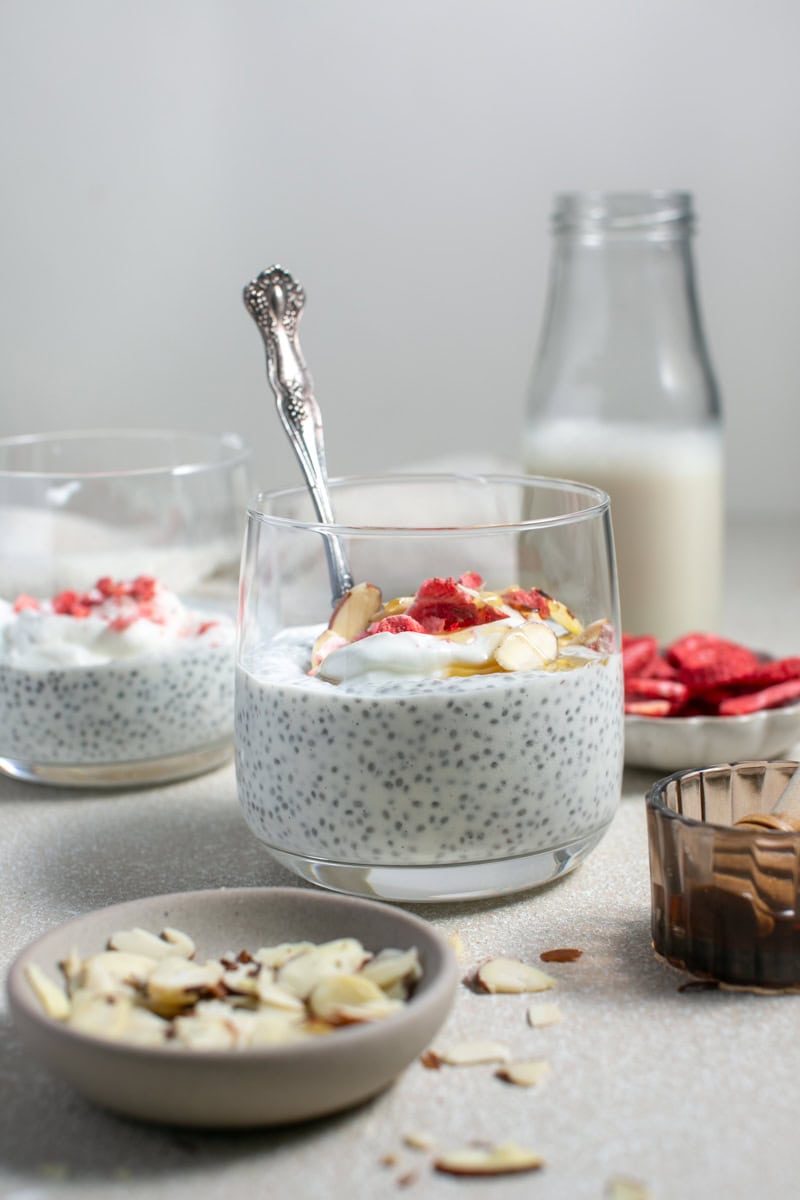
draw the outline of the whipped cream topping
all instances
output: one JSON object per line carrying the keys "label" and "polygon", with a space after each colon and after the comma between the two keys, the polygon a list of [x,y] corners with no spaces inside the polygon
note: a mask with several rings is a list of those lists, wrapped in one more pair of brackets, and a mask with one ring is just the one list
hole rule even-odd
{"label": "whipped cream topping", "polygon": [[23,596],[14,604],[0,599],[0,663],[17,668],[32,670],[78,666],[94,666],[137,657],[175,653],[191,639],[208,646],[233,645],[236,627],[230,618],[221,614],[203,613],[186,608],[177,595],[154,582],[151,593],[145,603],[128,594],[101,595],[94,590],[83,595],[92,598],[87,606],[74,605],[78,612],[64,611],[60,596],[46,601]]}
{"label": "whipped cream topping", "polygon": [[460,667],[475,671],[490,664],[497,648],[511,626],[523,624],[524,618],[518,613],[510,613],[506,618],[449,635],[435,635],[414,632],[378,633],[356,640],[330,652],[323,661],[318,672],[320,677],[335,683],[351,678],[368,675],[435,677],[457,672]]}

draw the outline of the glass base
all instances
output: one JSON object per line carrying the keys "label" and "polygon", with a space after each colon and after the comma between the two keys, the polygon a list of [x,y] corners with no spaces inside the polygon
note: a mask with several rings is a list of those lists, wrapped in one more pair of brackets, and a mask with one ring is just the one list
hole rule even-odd
{"label": "glass base", "polygon": [[232,757],[233,743],[231,737],[226,737],[186,753],[129,762],[86,764],[34,764],[0,755],[0,774],[22,781],[47,785],[76,788],[122,788],[153,785],[177,781],[207,772],[220,766]]}
{"label": "glass base", "polygon": [[578,866],[600,841],[609,827],[610,822],[600,828],[558,847],[502,860],[488,860],[469,863],[408,866],[344,864],[312,859],[280,850],[266,843],[269,853],[280,863],[305,880],[327,889],[373,899],[410,903],[458,901],[501,896],[542,886],[564,875]]}

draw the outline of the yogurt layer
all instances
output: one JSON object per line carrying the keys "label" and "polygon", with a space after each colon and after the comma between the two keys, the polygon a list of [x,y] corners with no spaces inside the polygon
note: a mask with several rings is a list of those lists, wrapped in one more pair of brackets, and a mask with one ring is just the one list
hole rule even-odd
{"label": "yogurt layer", "polygon": [[228,616],[188,609],[177,596],[147,577],[128,583],[115,583],[107,578],[85,593],[65,592],[47,601],[21,595],[14,604],[0,600],[0,754],[22,764],[83,766],[151,760],[186,753],[232,734],[235,624]]}

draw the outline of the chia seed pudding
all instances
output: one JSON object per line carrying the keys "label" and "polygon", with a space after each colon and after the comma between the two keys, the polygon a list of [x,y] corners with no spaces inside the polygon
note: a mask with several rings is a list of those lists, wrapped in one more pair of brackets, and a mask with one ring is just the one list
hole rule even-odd
{"label": "chia seed pudding", "polygon": [[[622,767],[622,665],[607,623],[584,631],[558,602],[537,613],[503,604],[484,625],[434,633],[392,623],[399,606],[414,614],[412,602],[393,601],[381,611],[391,613],[351,641],[318,628],[289,628],[238,668],[236,684],[236,745],[238,786],[244,817],[256,835],[279,852],[340,863],[405,866],[463,864],[532,854],[564,846],[607,827],[617,807]],[[516,667],[501,642],[521,628],[554,647]]]}
{"label": "chia seed pudding", "polygon": [[103,579],[86,593],[63,592],[48,602],[21,595],[13,604],[0,600],[0,756],[20,767],[82,767],[147,762],[193,753],[232,735],[235,625],[228,616],[194,611],[148,576],[127,584]]}

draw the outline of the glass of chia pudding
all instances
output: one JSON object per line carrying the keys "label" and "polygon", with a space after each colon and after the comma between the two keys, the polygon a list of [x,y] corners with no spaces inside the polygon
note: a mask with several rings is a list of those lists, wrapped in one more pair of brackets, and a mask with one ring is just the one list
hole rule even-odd
{"label": "glass of chia pudding", "polygon": [[0,439],[0,772],[23,780],[69,786],[126,786],[183,778],[220,764],[232,753],[236,577],[246,499],[249,451],[238,436],[159,430],[90,430]]}
{"label": "glass of chia pudding", "polygon": [[[623,761],[622,669],[616,576],[608,496],[583,484],[534,477],[422,475],[345,479],[332,482],[335,526],[315,520],[308,495],[301,489],[258,495],[249,508],[240,590],[235,729],[238,790],[245,820],[275,858],[300,876],[328,888],[392,900],[413,902],[497,895],[543,884],[576,867],[603,837],[618,805]],[[326,551],[335,543],[349,564],[354,586],[332,606]]]}

